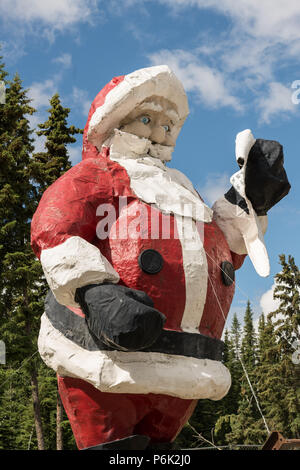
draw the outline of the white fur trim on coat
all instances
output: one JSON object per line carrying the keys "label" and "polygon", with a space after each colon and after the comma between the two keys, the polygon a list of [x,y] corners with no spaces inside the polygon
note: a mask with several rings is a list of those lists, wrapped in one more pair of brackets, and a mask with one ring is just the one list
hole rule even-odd
{"label": "white fur trim on coat", "polygon": [[248,254],[258,274],[264,277],[269,275],[269,269],[268,256],[263,237],[267,229],[268,220],[266,216],[257,216],[254,211],[249,215],[242,209],[238,206],[229,202],[225,197],[221,197],[213,206],[213,217],[217,224],[223,232],[228,243],[230,250],[239,255]]}
{"label": "white fur trim on coat", "polygon": [[60,304],[68,306],[79,307],[74,298],[76,289],[83,286],[94,283],[101,283],[107,281],[117,283],[119,280],[119,276],[107,259],[100,253],[99,249],[82,238],[77,236],[70,238],[63,243],[53,248],[43,250],[41,254],[41,263],[49,286],[57,300]]}
{"label": "white fur trim on coat", "polygon": [[164,394],[185,399],[206,399],[219,400],[227,394],[231,384],[230,372],[222,363],[218,361],[159,353],[143,352],[97,351],[89,351],[80,347],[67,338],[53,326],[45,314],[41,318],[41,328],[38,343],[39,351],[46,364],[53,369],[61,376],[67,376],[82,379],[91,384],[102,392],[145,394],[149,393]]}
{"label": "white fur trim on coat", "polygon": [[202,231],[198,232],[197,226],[194,220],[189,217],[182,217],[176,216],[176,223],[182,250],[183,267],[185,276],[186,301],[181,324],[182,330],[188,332],[199,333],[199,327],[203,313],[207,297],[208,268],[206,255],[203,244],[204,234],[204,228],[203,224],[201,225]]}

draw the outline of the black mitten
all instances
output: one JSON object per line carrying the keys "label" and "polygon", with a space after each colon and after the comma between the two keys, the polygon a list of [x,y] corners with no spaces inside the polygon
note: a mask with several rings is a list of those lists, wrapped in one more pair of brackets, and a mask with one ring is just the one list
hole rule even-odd
{"label": "black mitten", "polygon": [[266,215],[267,211],[287,195],[291,187],[289,182],[283,165],[284,161],[283,150],[281,144],[275,141],[261,139],[257,139],[249,153],[245,175],[245,189],[246,195],[251,202],[258,216]]}
{"label": "black mitten", "polygon": [[144,349],[152,345],[160,334],[166,319],[164,315],[157,310],[153,308],[153,301],[147,294],[142,291],[135,290],[119,285],[111,284],[107,284],[85,286],[77,289],[75,299],[80,305],[86,316],[86,320],[89,328],[95,336],[103,341],[109,346],[122,350],[131,351]]}

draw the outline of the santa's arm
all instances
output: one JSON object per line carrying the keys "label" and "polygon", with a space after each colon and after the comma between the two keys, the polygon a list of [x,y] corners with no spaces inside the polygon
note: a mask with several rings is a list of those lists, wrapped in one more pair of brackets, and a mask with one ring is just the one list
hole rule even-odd
{"label": "santa's arm", "polygon": [[223,231],[233,255],[233,261],[237,268],[242,264],[242,256],[248,254],[258,274],[266,277],[270,271],[269,259],[263,238],[267,228],[267,211],[288,194],[290,187],[283,165],[283,148],[278,142],[261,139],[254,139],[251,131],[247,129],[236,136],[236,159],[240,170],[231,177],[232,188],[214,204],[213,208],[215,221]]}
{"label": "santa's arm", "polygon": [[107,281],[114,283],[119,282],[119,276],[110,263],[92,243],[95,238],[97,221],[96,212],[98,205],[105,199],[107,203],[112,190],[105,172],[94,160],[89,162],[85,161],[74,167],[66,173],[47,189],[42,198],[32,220],[31,229],[31,244],[36,255],[41,261],[48,284],[59,303],[70,306],[78,306],[74,299],[77,288],[91,284],[98,284]]}
{"label": "santa's arm", "polygon": [[[252,224],[254,223],[253,219],[249,218],[247,213],[237,205],[235,201],[230,199],[230,194],[226,193],[224,196],[217,200],[213,207],[213,218],[224,234],[229,246],[231,252],[234,269],[239,269],[242,265],[248,253],[248,249],[245,243],[245,233],[249,238],[253,230]],[[266,233],[268,222],[267,216],[258,216],[257,221],[261,230],[262,236]],[[253,243],[255,242],[256,232],[253,232]]]}

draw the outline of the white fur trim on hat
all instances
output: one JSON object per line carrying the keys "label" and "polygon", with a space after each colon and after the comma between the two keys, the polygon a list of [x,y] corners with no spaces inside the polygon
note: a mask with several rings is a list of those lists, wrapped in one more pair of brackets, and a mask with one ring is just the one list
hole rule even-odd
{"label": "white fur trim on hat", "polygon": [[102,145],[113,129],[119,126],[120,122],[139,104],[151,96],[158,96],[166,98],[175,105],[179,118],[173,128],[172,133],[176,138],[189,112],[187,97],[183,87],[181,83],[167,65],[161,65],[138,70],[125,76],[124,80],[121,82],[107,94],[104,104],[96,109],[90,120],[88,132],[88,140],[100,150]]}

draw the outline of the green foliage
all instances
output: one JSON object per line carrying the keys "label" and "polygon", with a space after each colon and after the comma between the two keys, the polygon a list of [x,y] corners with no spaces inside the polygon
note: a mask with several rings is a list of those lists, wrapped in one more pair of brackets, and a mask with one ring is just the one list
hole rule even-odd
{"label": "green foliage", "polygon": [[243,363],[266,422],[270,431],[278,430],[287,438],[300,438],[300,366],[292,361],[293,352],[300,339],[300,323],[299,319],[300,305],[300,279],[299,270],[293,258],[280,255],[281,271],[275,276],[276,284],[274,297],[280,301],[280,307],[274,312],[270,312],[267,318],[263,315],[259,318],[258,330],[256,334],[253,324],[253,314],[249,300],[247,303],[242,330],[236,315],[234,315],[230,330],[225,331],[224,340],[224,362],[230,371],[232,378],[231,388],[227,396],[218,402],[212,402],[208,400],[200,400],[192,417],[189,422],[196,432],[192,432],[187,424],[176,440],[177,444],[185,448],[214,445],[256,445],[263,444],[268,435],[266,427],[242,367]]}
{"label": "green foliage", "polygon": [[300,374],[299,365],[293,362],[292,357],[296,344],[300,345],[300,305],[299,301],[300,283],[300,274],[293,257],[289,256],[287,262],[285,255],[280,255],[280,262],[282,269],[275,277],[276,283],[274,298],[279,300],[279,308],[268,315],[268,326],[265,330],[273,332],[273,343],[267,345],[263,359],[262,367],[261,382],[263,390],[262,398],[273,425],[278,427],[286,437],[300,438],[300,393],[299,380]]}
{"label": "green foliage", "polygon": [[83,130],[73,126],[67,127],[67,120],[70,110],[69,108],[65,108],[61,105],[58,92],[50,100],[49,118],[43,124],[39,124],[40,131],[36,131],[38,136],[43,136],[46,138],[45,145],[46,151],[35,153],[31,166],[32,174],[39,187],[41,193],[66,171],[71,168],[68,152],[66,145],[77,142],[73,136],[74,134],[83,133]]}
{"label": "green foliage", "polygon": [[[71,167],[68,157],[67,145],[76,141],[72,135],[83,132],[73,126],[67,127],[68,109],[61,106],[58,94],[50,100],[49,120],[39,126],[39,135],[44,135],[46,151],[34,155],[33,132],[30,128],[29,118],[35,111],[32,107],[18,75],[11,80],[7,79],[5,67],[0,58],[0,80],[4,80],[6,87],[6,104],[0,104],[0,339],[6,343],[6,365],[0,365],[0,449],[34,449],[38,448],[56,449],[56,415],[57,389],[55,373],[43,364],[37,352],[37,340],[41,316],[43,312],[43,300],[48,289],[40,263],[36,258],[30,246],[30,223],[42,193],[53,181]],[[65,447],[74,449],[74,440],[68,423],[63,422]],[[36,426],[38,420],[42,421],[38,444]],[[36,393],[38,407],[33,408],[34,393]]]}

